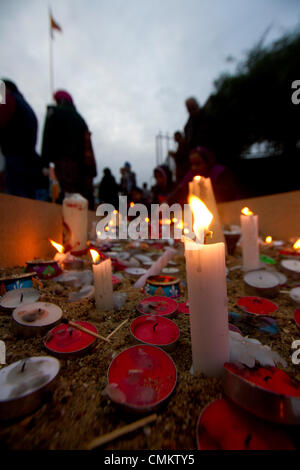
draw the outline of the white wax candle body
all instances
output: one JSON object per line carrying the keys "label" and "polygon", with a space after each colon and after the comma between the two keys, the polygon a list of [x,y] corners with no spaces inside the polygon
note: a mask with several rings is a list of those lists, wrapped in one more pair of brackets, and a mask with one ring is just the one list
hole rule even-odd
{"label": "white wax candle body", "polygon": [[189,240],[185,240],[185,251],[189,302],[190,310],[190,320],[192,347],[193,365],[194,373],[201,372],[209,376],[218,376],[222,373],[224,363],[229,360],[228,314],[227,301],[227,293],[225,267],[225,248],[224,243],[219,243],[211,245],[203,245]]}
{"label": "white wax candle body", "polygon": [[259,254],[259,249],[258,226],[258,215],[252,215],[248,216],[244,215],[241,215],[240,220],[241,220],[242,236],[243,267],[244,271],[256,270],[260,267]]}
{"label": "white wax candle body", "polygon": [[112,276],[112,272],[111,259],[106,259],[106,260],[97,264],[93,264],[93,268],[95,291],[95,299],[96,309],[104,311],[113,310],[113,293]]}
{"label": "white wax candle body", "polygon": [[66,238],[63,244],[71,246],[72,251],[77,252],[85,250],[87,245],[88,223],[88,201],[79,194],[75,194],[71,196],[64,199],[63,204],[63,218],[64,228],[66,232]]}

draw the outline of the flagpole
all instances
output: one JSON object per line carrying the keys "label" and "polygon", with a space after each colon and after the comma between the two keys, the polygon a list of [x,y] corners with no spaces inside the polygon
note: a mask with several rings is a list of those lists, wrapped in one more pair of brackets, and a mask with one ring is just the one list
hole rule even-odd
{"label": "flagpole", "polygon": [[49,37],[50,53],[49,57],[50,77],[50,86],[51,102],[53,101],[54,89],[54,70],[53,51],[53,38],[51,22],[51,10],[49,7]]}

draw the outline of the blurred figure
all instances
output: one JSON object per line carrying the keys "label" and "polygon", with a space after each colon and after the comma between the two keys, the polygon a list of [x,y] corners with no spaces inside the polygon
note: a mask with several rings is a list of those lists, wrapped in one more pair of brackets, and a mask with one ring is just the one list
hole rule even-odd
{"label": "blurred figure", "polygon": [[148,188],[148,185],[145,181],[142,186],[143,193],[143,197],[146,201],[151,202],[151,192]]}
{"label": "blurred figure", "polygon": [[202,176],[209,179],[210,177],[215,197],[217,203],[239,199],[239,191],[238,184],[231,170],[217,163],[215,159],[215,154],[209,150],[203,147],[198,147],[191,151],[189,158],[190,164],[190,169],[176,189],[169,197],[169,203],[178,202],[182,204],[186,203],[189,190],[188,183],[192,181],[195,176]]}
{"label": "blurred figure", "polygon": [[38,122],[34,112],[14,83],[9,80],[3,79],[6,87],[6,104],[0,105],[0,145],[2,153],[5,159],[5,188],[7,193],[12,195],[30,198],[35,198],[36,194],[35,190],[39,188],[40,185],[44,186],[45,181],[43,183],[39,156],[38,156],[35,150],[37,138]]}
{"label": "blurred figure", "polygon": [[177,144],[177,151],[169,151],[169,155],[174,159],[176,166],[176,182],[180,182],[189,169],[188,147],[184,135],[179,131],[174,132],[174,140]]}
{"label": "blurred figure", "polygon": [[154,176],[156,180],[156,184],[151,188],[152,194],[152,204],[160,204],[166,201],[168,196],[173,189],[172,175],[170,170],[167,165],[162,165],[154,168]]}
{"label": "blurred figure", "polygon": [[68,92],[61,90],[55,93],[54,98],[57,104],[48,106],[44,129],[42,148],[42,156],[49,166],[50,162],[55,163],[55,171],[59,184],[61,193],[58,202],[62,202],[66,193],[79,193],[89,201],[89,208],[94,209],[93,179],[97,174],[95,159],[88,127],[81,115],[77,112],[71,96]]}
{"label": "blurred figure", "polygon": [[130,195],[130,201],[128,202],[132,203],[132,202],[136,204],[144,204],[147,208],[149,205],[149,201],[148,199],[144,197],[144,192],[141,188],[137,187],[133,187],[131,192]]}
{"label": "blurred figure", "polygon": [[108,203],[113,205],[117,210],[119,204],[118,193],[119,187],[116,181],[109,168],[106,168],[102,171],[104,175],[99,185],[99,203]]}
{"label": "blurred figure", "polygon": [[120,169],[121,175],[121,177],[120,188],[123,195],[129,195],[134,187],[136,187],[136,177],[135,173],[131,171],[131,164],[127,161],[124,165],[124,167]]}
{"label": "blurred figure", "polygon": [[185,101],[186,107],[189,114],[189,118],[184,128],[185,138],[186,144],[189,152],[190,151],[198,146],[202,146],[210,149],[214,149],[213,136],[213,126],[212,122],[210,118],[204,109],[200,107],[196,99],[192,97]]}

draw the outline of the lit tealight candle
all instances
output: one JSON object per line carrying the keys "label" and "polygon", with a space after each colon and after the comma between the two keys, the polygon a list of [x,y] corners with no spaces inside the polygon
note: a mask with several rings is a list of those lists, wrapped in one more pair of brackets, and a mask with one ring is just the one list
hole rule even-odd
{"label": "lit tealight candle", "polygon": [[95,291],[95,299],[96,309],[104,311],[108,311],[113,309],[113,295],[112,272],[112,266],[110,258],[100,262],[100,257],[99,253],[95,250],[89,250],[93,260],[93,268]]}
{"label": "lit tealight candle", "polygon": [[228,322],[227,295],[225,265],[225,246],[223,242],[208,245],[204,245],[205,233],[212,220],[212,215],[200,199],[191,196],[189,200],[195,220],[194,227],[197,238],[196,242],[185,237],[185,250],[190,318],[193,364],[193,373],[202,372],[209,376],[217,376],[222,373],[224,364],[229,357]]}
{"label": "lit tealight candle", "polygon": [[247,206],[242,211],[240,219],[241,219],[242,237],[243,266],[244,271],[256,270],[260,267],[259,254],[258,224],[258,216],[253,213]]}

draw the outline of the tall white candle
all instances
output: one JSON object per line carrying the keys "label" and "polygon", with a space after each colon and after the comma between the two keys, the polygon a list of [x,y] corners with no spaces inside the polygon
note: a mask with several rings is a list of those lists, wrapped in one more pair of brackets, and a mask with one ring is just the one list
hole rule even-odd
{"label": "tall white candle", "polygon": [[88,201],[79,194],[73,194],[70,196],[65,198],[63,202],[63,213],[64,235],[64,245],[71,249],[72,252],[79,252],[85,250],[87,245],[88,225]]}
{"label": "tall white candle", "polygon": [[193,373],[201,372],[209,376],[218,376],[222,373],[224,364],[229,358],[228,319],[226,278],[225,265],[225,246],[223,242],[204,246],[204,232],[208,225],[200,220],[196,222],[197,213],[191,205],[195,218],[194,230],[199,241],[195,242],[189,239],[185,239],[185,252],[189,303],[190,307],[190,322],[193,364]]}
{"label": "tall white candle", "polygon": [[243,264],[243,271],[257,270],[260,266],[259,255],[259,248],[258,225],[258,216],[253,214],[248,208],[244,208],[240,217],[242,233],[242,242]]}
{"label": "tall white candle", "polygon": [[97,310],[108,311],[113,309],[113,296],[112,273],[112,267],[110,258],[100,262],[100,257],[98,253],[94,250],[90,250],[92,256],[94,261],[93,265],[93,269],[95,292],[95,304]]}

